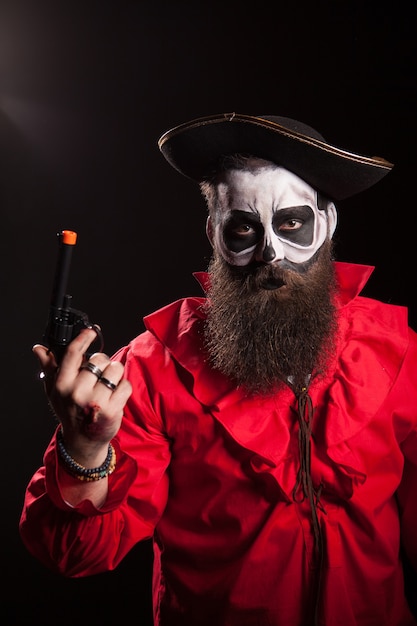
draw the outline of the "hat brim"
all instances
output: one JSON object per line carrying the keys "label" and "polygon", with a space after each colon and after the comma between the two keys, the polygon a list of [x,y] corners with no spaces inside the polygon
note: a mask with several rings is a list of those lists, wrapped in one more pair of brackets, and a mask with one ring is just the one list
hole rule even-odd
{"label": "hat brim", "polygon": [[344,199],[365,190],[378,182],[393,168],[393,164],[380,157],[369,157],[343,150],[326,142],[322,136],[309,127],[295,120],[274,116],[258,117],[231,113],[199,118],[175,127],[163,134],[158,142],[159,148],[170,165],[183,175],[200,183],[214,172],[221,157],[233,154],[246,154],[269,160],[288,169],[330,198],[336,200]]}

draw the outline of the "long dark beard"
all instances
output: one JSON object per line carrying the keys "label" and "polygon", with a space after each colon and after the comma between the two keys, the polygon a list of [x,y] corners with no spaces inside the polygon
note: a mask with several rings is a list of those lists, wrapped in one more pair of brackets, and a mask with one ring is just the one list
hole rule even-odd
{"label": "long dark beard", "polygon": [[[276,266],[263,266],[250,271],[228,265],[220,256],[213,257],[209,267],[210,285],[205,332],[205,340],[210,360],[213,366],[252,393],[268,395],[287,382],[289,376],[296,390],[302,388],[310,376],[323,374],[333,349],[336,324],[334,301],[335,278],[331,254],[331,242],[326,242],[315,257],[314,261],[301,272]],[[272,290],[261,287],[271,282],[285,286]]]}

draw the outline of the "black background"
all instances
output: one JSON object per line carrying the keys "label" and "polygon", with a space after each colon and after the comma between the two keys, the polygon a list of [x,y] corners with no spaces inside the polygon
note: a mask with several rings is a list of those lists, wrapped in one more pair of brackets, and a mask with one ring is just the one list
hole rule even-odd
{"label": "black background", "polygon": [[356,197],[339,203],[339,225],[335,236],[337,259],[377,266],[365,293],[410,308],[410,324],[417,329],[416,265],[415,248],[416,17],[414,3],[346,2],[273,3],[136,1],[28,2],[0,2],[0,129],[1,293],[2,549],[2,623],[27,625],[150,624],[150,544],[137,546],[116,571],[83,580],[66,580],[53,575],[32,559],[20,542],[17,529],[26,483],[40,463],[54,426],[37,376],[37,365],[30,348],[41,338],[46,320],[57,252],[57,232],[64,228],[78,231],[68,289],[74,305],[102,326],[109,355],[142,330],[142,316],[174,299],[201,292],[191,273],[207,267],[210,249],[204,233],[205,208],[196,185],[173,171],[156,148],[159,136],[173,126],[199,116],[228,112],[290,116],[313,126],[337,146],[371,156],[380,155],[395,163],[395,169],[380,184]]}

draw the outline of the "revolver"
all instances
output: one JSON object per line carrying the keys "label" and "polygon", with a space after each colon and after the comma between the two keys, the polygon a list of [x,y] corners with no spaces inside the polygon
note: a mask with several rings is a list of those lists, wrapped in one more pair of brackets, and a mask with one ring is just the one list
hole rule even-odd
{"label": "revolver", "polygon": [[[63,230],[56,234],[59,238],[59,247],[48,317],[43,338],[43,342],[55,356],[58,366],[68,345],[80,332],[84,328],[93,328],[97,334],[97,339],[100,343],[98,351],[102,351],[104,342],[100,327],[90,322],[86,313],[71,307],[72,296],[66,293],[73,248],[77,240],[77,233],[71,230]],[[90,354],[86,354],[87,359]]]}

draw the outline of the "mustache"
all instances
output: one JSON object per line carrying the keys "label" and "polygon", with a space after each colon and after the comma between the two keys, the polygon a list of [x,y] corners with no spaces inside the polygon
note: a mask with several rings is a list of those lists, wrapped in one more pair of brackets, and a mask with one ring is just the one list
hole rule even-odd
{"label": "mustache", "polygon": [[284,259],[273,264],[264,264],[258,263],[243,267],[233,266],[229,266],[230,271],[237,280],[241,281],[242,285],[249,292],[263,290],[271,290],[278,289],[284,285],[293,286],[297,286],[303,282],[302,276],[307,269],[294,264]]}

